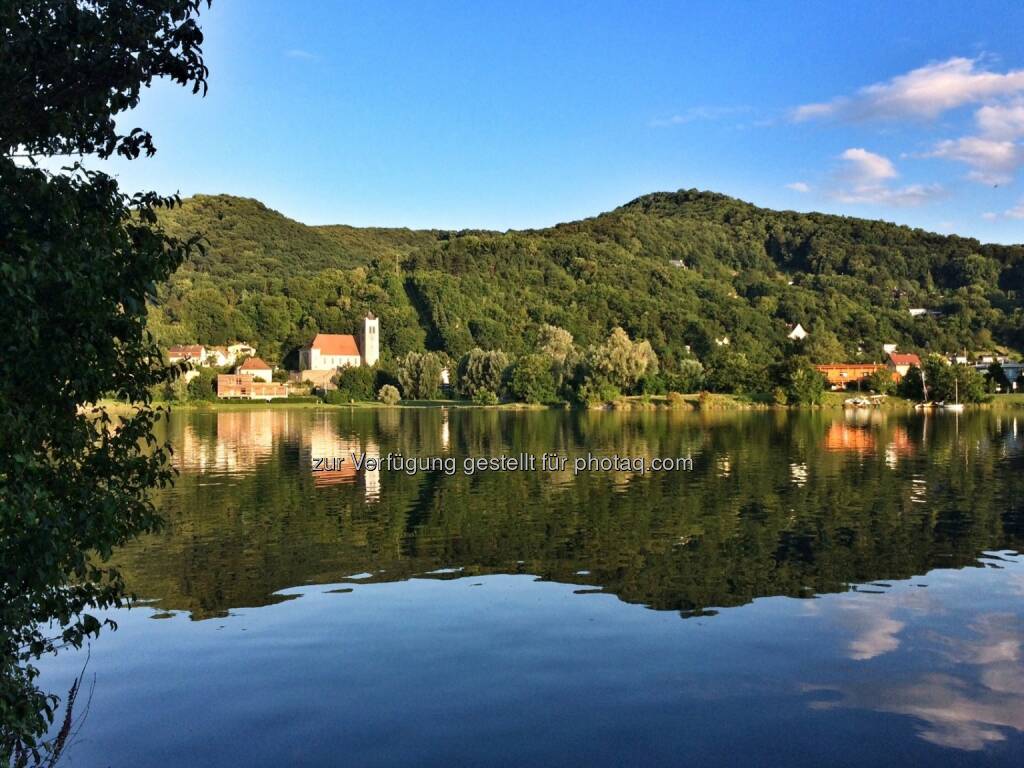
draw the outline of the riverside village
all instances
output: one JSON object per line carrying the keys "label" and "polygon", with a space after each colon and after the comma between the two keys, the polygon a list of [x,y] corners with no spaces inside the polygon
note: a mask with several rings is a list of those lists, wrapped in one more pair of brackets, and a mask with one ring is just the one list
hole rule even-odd
{"label": "riverside village", "polygon": [[[240,341],[225,345],[182,344],[171,346],[167,351],[168,363],[185,363],[187,368],[182,378],[186,384],[200,376],[202,371],[215,372],[215,394],[218,399],[266,401],[291,397],[322,396],[337,388],[338,374],[347,368],[376,365],[380,358],[380,327],[378,318],[370,311],[362,320],[359,334],[317,333],[297,353],[298,368],[289,369],[266,361],[252,344]],[[856,391],[860,396],[849,399],[848,404],[875,404],[904,380],[912,370],[921,371],[925,368],[918,353],[901,351],[892,343],[882,345],[876,361],[836,361],[814,364],[828,390],[840,392]],[[931,355],[949,365],[970,368],[985,378],[987,390],[993,393],[1010,393],[1020,391],[1024,380],[1024,362],[1013,359],[1001,349]],[[799,323],[790,328],[788,338],[794,345],[803,343],[810,335]],[[450,373],[446,366],[439,373],[441,392],[450,392]],[[728,337],[716,341],[720,345],[729,343]],[[889,383],[892,387],[878,387],[880,381]]]}

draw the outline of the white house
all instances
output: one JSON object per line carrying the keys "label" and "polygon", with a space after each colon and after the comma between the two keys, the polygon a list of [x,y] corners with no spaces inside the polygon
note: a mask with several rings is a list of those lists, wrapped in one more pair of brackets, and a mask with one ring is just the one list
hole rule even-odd
{"label": "white house", "polygon": [[168,350],[168,361],[173,364],[185,360],[190,361],[194,366],[211,367],[223,367],[234,364],[240,358],[255,355],[256,351],[254,347],[244,342],[237,342],[226,346],[208,346],[196,344],[190,345],[173,345]]}
{"label": "white house", "polygon": [[254,380],[261,381],[268,383],[272,383],[272,370],[271,366],[260,358],[256,357],[251,357],[244,361],[242,365],[237,368],[236,374],[241,375],[251,375]]}
{"label": "white house", "polygon": [[804,340],[809,334],[802,326],[800,323],[797,323],[789,333],[787,337],[792,340]]}
{"label": "white house", "polygon": [[248,356],[255,356],[256,350],[254,347],[244,342],[237,342],[227,346],[228,355],[232,361],[236,360],[241,357]]}
{"label": "white house", "polygon": [[360,342],[351,334],[317,334],[308,347],[299,351],[299,368],[304,371],[329,371],[348,366],[375,365],[379,358],[379,320],[370,312],[364,319]]}

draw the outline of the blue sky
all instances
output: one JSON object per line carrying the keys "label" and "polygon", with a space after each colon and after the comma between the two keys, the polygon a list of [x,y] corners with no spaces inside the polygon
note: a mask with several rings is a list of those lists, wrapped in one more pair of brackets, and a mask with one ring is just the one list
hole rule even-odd
{"label": "blue sky", "polygon": [[305,223],[499,229],[545,226],[606,211],[646,192],[694,187],[718,191],[773,208],[822,211],[877,218],[1002,242],[1024,242],[1024,3],[1014,2],[688,2],[489,2],[369,3],[216,0],[203,17],[211,90],[204,100],[167,84],[156,85],[122,124],[153,129],[159,151],[154,159],[112,164],[128,188],[249,195]]}

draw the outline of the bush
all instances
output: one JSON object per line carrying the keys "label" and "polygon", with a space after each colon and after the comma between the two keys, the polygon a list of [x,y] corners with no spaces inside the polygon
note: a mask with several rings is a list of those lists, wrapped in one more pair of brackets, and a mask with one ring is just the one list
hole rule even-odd
{"label": "bush", "polygon": [[820,372],[813,366],[808,358],[801,356],[793,356],[786,361],[781,376],[781,388],[784,392],[786,402],[805,405],[815,405],[821,403],[826,385],[826,381]]}
{"label": "bush", "polygon": [[891,370],[887,368],[882,368],[869,375],[865,381],[869,389],[877,394],[886,395],[891,394],[895,389],[895,383],[892,378],[893,374]]}
{"label": "bush", "polygon": [[618,387],[605,380],[588,378],[577,388],[576,397],[578,402],[587,407],[597,407],[617,400],[623,395]]}
{"label": "bush", "polygon": [[776,387],[773,391],[773,402],[777,405],[786,405],[788,401],[786,390],[781,387]]}
{"label": "bush", "polygon": [[374,396],[375,372],[374,368],[367,366],[347,366],[340,369],[333,379],[338,391],[345,401],[372,401]]}
{"label": "bush", "polygon": [[379,388],[377,397],[380,402],[386,405],[396,405],[400,400],[400,394],[397,388],[390,384],[385,384]]}
{"label": "bush", "polygon": [[348,397],[343,393],[340,390],[326,390],[323,397],[323,402],[332,405],[339,405],[348,404],[350,401]]}
{"label": "bush", "polygon": [[684,359],[679,363],[678,370],[671,372],[665,372],[664,377],[666,386],[669,390],[684,393],[699,392],[703,386],[704,380],[704,367],[699,361],[692,359]]}
{"label": "bush", "polygon": [[196,369],[199,375],[192,378],[187,387],[188,399],[194,401],[209,401],[217,399],[216,384],[218,372],[214,368],[201,367]]}
{"label": "bush", "polygon": [[668,407],[675,410],[681,410],[688,409],[691,407],[684,395],[679,392],[673,391],[668,393],[667,398]]}
{"label": "bush", "polygon": [[544,355],[532,354],[519,358],[512,369],[509,381],[509,392],[513,398],[529,403],[547,403],[557,400],[557,384],[552,362],[550,358]]}
{"label": "bush", "polygon": [[473,402],[479,405],[494,405],[498,404],[499,400],[498,396],[493,391],[486,389],[479,389],[474,394],[472,398]]}

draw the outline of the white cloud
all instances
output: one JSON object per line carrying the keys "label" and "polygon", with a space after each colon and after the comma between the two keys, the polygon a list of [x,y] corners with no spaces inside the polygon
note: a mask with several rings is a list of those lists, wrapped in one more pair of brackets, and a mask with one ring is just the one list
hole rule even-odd
{"label": "white cloud", "polygon": [[953,140],[940,141],[926,157],[935,157],[948,159],[964,163],[972,168],[967,177],[980,183],[996,185],[1008,183],[1013,180],[1017,170],[1024,165],[1024,147],[1015,140],[1024,136],[1024,102],[1018,101],[1013,103],[985,105],[976,111],[974,117],[978,133]]}
{"label": "white cloud", "polygon": [[894,178],[898,175],[892,163],[888,158],[861,148],[849,148],[839,156],[848,163],[846,174],[856,182],[865,184],[879,182],[887,179]]}
{"label": "white cloud", "polygon": [[313,60],[318,58],[316,55],[308,51],[301,49],[289,49],[284,52],[285,57],[290,58],[308,60]]}
{"label": "white cloud", "polygon": [[785,185],[784,184],[785,188],[798,192],[802,193],[806,193],[810,191],[810,186],[806,183],[802,181],[796,181]]}
{"label": "white cloud", "polygon": [[1018,101],[1012,104],[982,106],[975,114],[975,121],[981,133],[993,139],[1012,140],[1017,138],[1024,137],[1024,101]]}
{"label": "white cloud", "polygon": [[859,120],[877,118],[917,118],[932,119],[951,109],[1024,92],[1024,70],[1011,70],[1004,73],[993,72],[980,67],[978,59],[955,57],[942,62],[932,63],[886,81],[861,88],[852,96],[841,96],[830,101],[803,105],[794,110],[792,117],[798,121],[826,118]]}
{"label": "white cloud", "polygon": [[891,188],[883,186],[833,190],[832,196],[841,202],[853,204],[864,204],[887,205],[897,207],[916,207],[945,196],[945,189],[940,184],[932,184],[926,185],[916,184],[897,188]]}
{"label": "white cloud", "polygon": [[938,143],[933,151],[925,156],[949,159],[965,163],[972,169],[968,177],[978,182],[995,185],[1009,182],[1013,179],[1015,171],[1024,164],[1024,147],[1007,140],[998,140],[980,136],[967,136],[956,140],[947,140]]}
{"label": "white cloud", "polygon": [[871,204],[901,207],[912,207],[924,204],[945,194],[943,187],[937,184],[924,185],[916,184],[900,187],[893,187],[888,183],[899,176],[892,162],[885,156],[860,148],[849,148],[838,157],[844,162],[835,177],[835,183],[828,193],[841,202],[853,204]]}
{"label": "white cloud", "polygon": [[984,220],[992,222],[1002,219],[1024,220],[1024,199],[1021,199],[1015,206],[1000,213],[992,212],[985,212],[980,215]]}
{"label": "white cloud", "polygon": [[698,121],[712,121],[739,114],[750,112],[750,107],[744,106],[695,106],[681,113],[673,115],[667,118],[660,118],[652,120],[650,124],[653,127],[664,127],[685,124]]}

